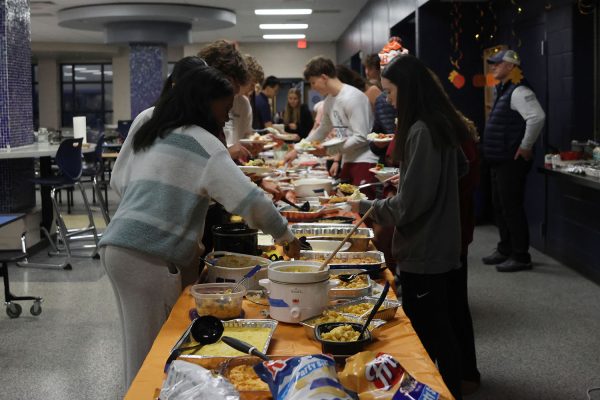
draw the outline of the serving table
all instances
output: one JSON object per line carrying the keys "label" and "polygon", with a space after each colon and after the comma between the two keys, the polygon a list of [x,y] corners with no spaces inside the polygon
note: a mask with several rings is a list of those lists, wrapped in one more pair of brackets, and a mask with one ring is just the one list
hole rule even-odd
{"label": "serving table", "polygon": [[[383,352],[393,356],[416,379],[428,385],[441,394],[442,399],[449,400],[453,398],[443,381],[436,367],[423,347],[410,322],[400,306],[395,318],[378,329],[375,340],[364,349]],[[187,287],[179,298],[153,344],[145,360],[127,392],[125,400],[155,399],[165,377],[164,369],[166,361],[172,348],[190,324],[189,311],[196,305]],[[319,343],[308,338],[302,325],[279,322],[268,349],[268,354],[278,356],[290,356],[322,353]],[[265,318],[261,312],[269,308],[244,300],[242,304],[246,319],[260,319]],[[388,270],[384,270],[380,282],[388,281],[393,284],[393,274]],[[390,290],[387,298],[395,298],[394,291]]]}

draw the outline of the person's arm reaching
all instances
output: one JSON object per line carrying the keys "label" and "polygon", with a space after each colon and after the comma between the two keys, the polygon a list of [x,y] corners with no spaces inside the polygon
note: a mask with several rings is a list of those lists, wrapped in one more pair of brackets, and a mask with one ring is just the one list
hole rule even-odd
{"label": "person's arm reaching", "polygon": [[233,162],[226,151],[221,151],[212,155],[203,171],[201,179],[202,183],[201,189],[209,196],[221,204],[230,213],[241,215],[250,227],[260,229],[264,232],[273,236],[278,243],[285,242],[290,242],[294,240],[294,236],[287,226],[287,222],[274,207],[272,203],[258,187],[250,181]]}

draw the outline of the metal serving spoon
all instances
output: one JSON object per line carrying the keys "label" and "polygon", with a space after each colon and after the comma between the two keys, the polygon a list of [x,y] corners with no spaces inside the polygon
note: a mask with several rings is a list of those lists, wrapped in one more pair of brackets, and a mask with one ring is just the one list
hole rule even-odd
{"label": "metal serving spoon", "polygon": [[353,280],[359,275],[367,274],[372,273],[370,272],[376,273],[380,272],[388,268],[387,266],[377,270],[373,270],[371,271],[367,270],[362,272],[350,274],[341,274],[336,276],[336,278],[342,280],[340,281],[349,282]]}

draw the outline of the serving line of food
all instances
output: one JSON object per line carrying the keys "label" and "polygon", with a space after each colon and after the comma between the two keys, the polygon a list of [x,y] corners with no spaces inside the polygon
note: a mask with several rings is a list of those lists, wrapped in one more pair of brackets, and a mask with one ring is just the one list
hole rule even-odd
{"label": "serving line of food", "polygon": [[[331,245],[326,251],[304,250],[297,261],[272,261],[267,258],[222,251],[207,254],[204,279],[207,283],[194,285],[183,292],[161,330],[127,394],[125,399],[156,399],[162,393],[161,398],[172,398],[174,387],[217,379],[210,384],[225,393],[237,393],[244,399],[286,398],[307,398],[316,390],[325,398],[353,398],[347,392],[359,394],[360,398],[392,398],[396,392],[409,397],[393,397],[401,398],[453,399],[437,370],[425,351],[391,290],[386,292],[394,277],[385,266],[384,256],[371,245],[372,231],[362,225],[351,237],[349,251],[340,252],[326,265],[321,265],[331,254]],[[350,224],[298,223],[290,226],[296,236],[305,237],[308,244],[331,240],[336,244],[354,228]],[[359,220],[357,216],[339,210],[332,216]],[[360,332],[372,310],[376,312],[365,333]],[[282,254],[281,249],[266,246],[263,253]],[[171,364],[169,376],[164,373],[167,360]],[[258,357],[245,355],[249,351],[271,361],[265,361]],[[381,295],[381,306],[376,309]],[[206,340],[209,335],[215,343]],[[238,284],[245,275],[243,284]]]}

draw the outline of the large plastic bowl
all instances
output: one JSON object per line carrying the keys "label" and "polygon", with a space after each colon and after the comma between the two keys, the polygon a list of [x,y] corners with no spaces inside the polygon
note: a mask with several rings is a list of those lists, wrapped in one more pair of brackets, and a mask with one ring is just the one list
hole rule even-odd
{"label": "large plastic bowl", "polygon": [[197,284],[191,287],[190,291],[195,300],[196,306],[196,310],[199,316],[207,315],[211,315],[220,319],[231,319],[240,317],[242,313],[242,301],[247,289],[242,285],[238,291],[232,292],[236,284],[232,283],[208,283],[206,284]]}

